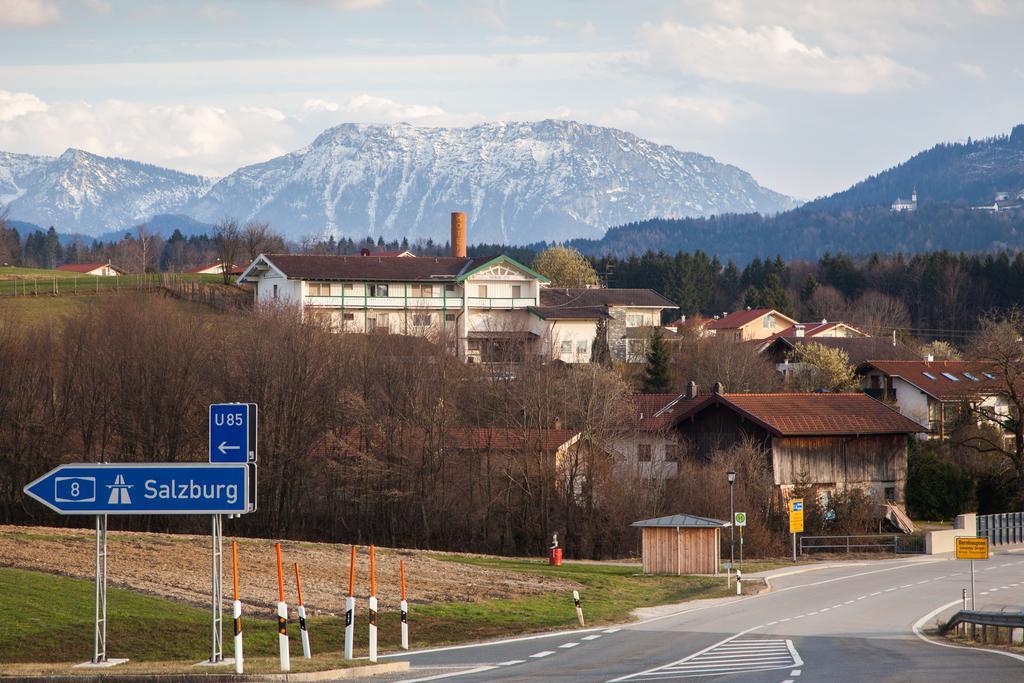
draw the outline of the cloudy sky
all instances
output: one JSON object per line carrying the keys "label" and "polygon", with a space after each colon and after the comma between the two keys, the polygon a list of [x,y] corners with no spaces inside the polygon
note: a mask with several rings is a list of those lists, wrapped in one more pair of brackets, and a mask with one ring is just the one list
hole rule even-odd
{"label": "cloudy sky", "polygon": [[1015,0],[830,0],[677,0],[220,0],[0,0],[0,151],[55,154],[71,146],[216,176],[306,145],[325,127],[351,121],[463,126],[486,120],[565,118],[618,127],[678,148],[704,153],[746,169],[767,186],[805,199],[838,190],[937,142],[1003,133],[1024,119],[1024,43],[1019,36],[1024,4]]}

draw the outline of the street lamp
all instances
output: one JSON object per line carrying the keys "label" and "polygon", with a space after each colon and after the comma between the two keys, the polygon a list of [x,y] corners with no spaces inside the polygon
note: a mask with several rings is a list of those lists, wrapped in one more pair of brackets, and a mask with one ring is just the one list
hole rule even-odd
{"label": "street lamp", "polygon": [[729,486],[730,516],[730,564],[734,566],[735,562],[734,549],[735,523],[735,519],[733,499],[733,488],[736,478],[736,473],[733,469],[727,472],[727,479]]}

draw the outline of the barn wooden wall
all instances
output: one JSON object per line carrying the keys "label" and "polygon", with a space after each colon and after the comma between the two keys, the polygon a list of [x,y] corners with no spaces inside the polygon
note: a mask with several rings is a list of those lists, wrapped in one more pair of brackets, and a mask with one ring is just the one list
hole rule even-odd
{"label": "barn wooden wall", "polygon": [[832,484],[901,481],[905,478],[907,463],[907,437],[903,435],[865,435],[856,437],[778,437],[773,439],[772,449],[774,477],[776,485],[792,485],[803,476],[808,476],[811,482],[818,484]]}
{"label": "barn wooden wall", "polygon": [[678,537],[676,527],[648,527],[642,529],[642,546],[643,568],[645,574],[716,574],[720,555],[719,530],[714,528],[681,528]]}

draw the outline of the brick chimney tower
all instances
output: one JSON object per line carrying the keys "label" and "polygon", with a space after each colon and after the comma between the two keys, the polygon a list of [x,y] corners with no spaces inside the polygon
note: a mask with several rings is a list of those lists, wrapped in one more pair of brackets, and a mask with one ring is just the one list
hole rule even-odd
{"label": "brick chimney tower", "polygon": [[451,256],[456,257],[465,258],[467,253],[467,220],[465,212],[451,212]]}

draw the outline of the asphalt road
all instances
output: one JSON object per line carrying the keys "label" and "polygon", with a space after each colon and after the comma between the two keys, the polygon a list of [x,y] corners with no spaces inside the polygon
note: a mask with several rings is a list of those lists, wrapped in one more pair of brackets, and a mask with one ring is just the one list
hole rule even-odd
{"label": "asphalt road", "polygon": [[[691,679],[775,683],[814,681],[957,681],[1024,681],[1024,658],[927,642],[914,631],[930,628],[959,609],[961,590],[970,587],[970,562],[948,559],[916,558],[865,563],[807,571],[772,578],[773,590],[759,595],[662,610],[660,616],[614,628],[599,628],[470,646],[415,652],[384,658],[410,661],[413,671],[400,680],[517,681],[658,681]],[[1024,604],[1024,555],[1002,554],[977,564],[977,609],[1021,608]]]}

